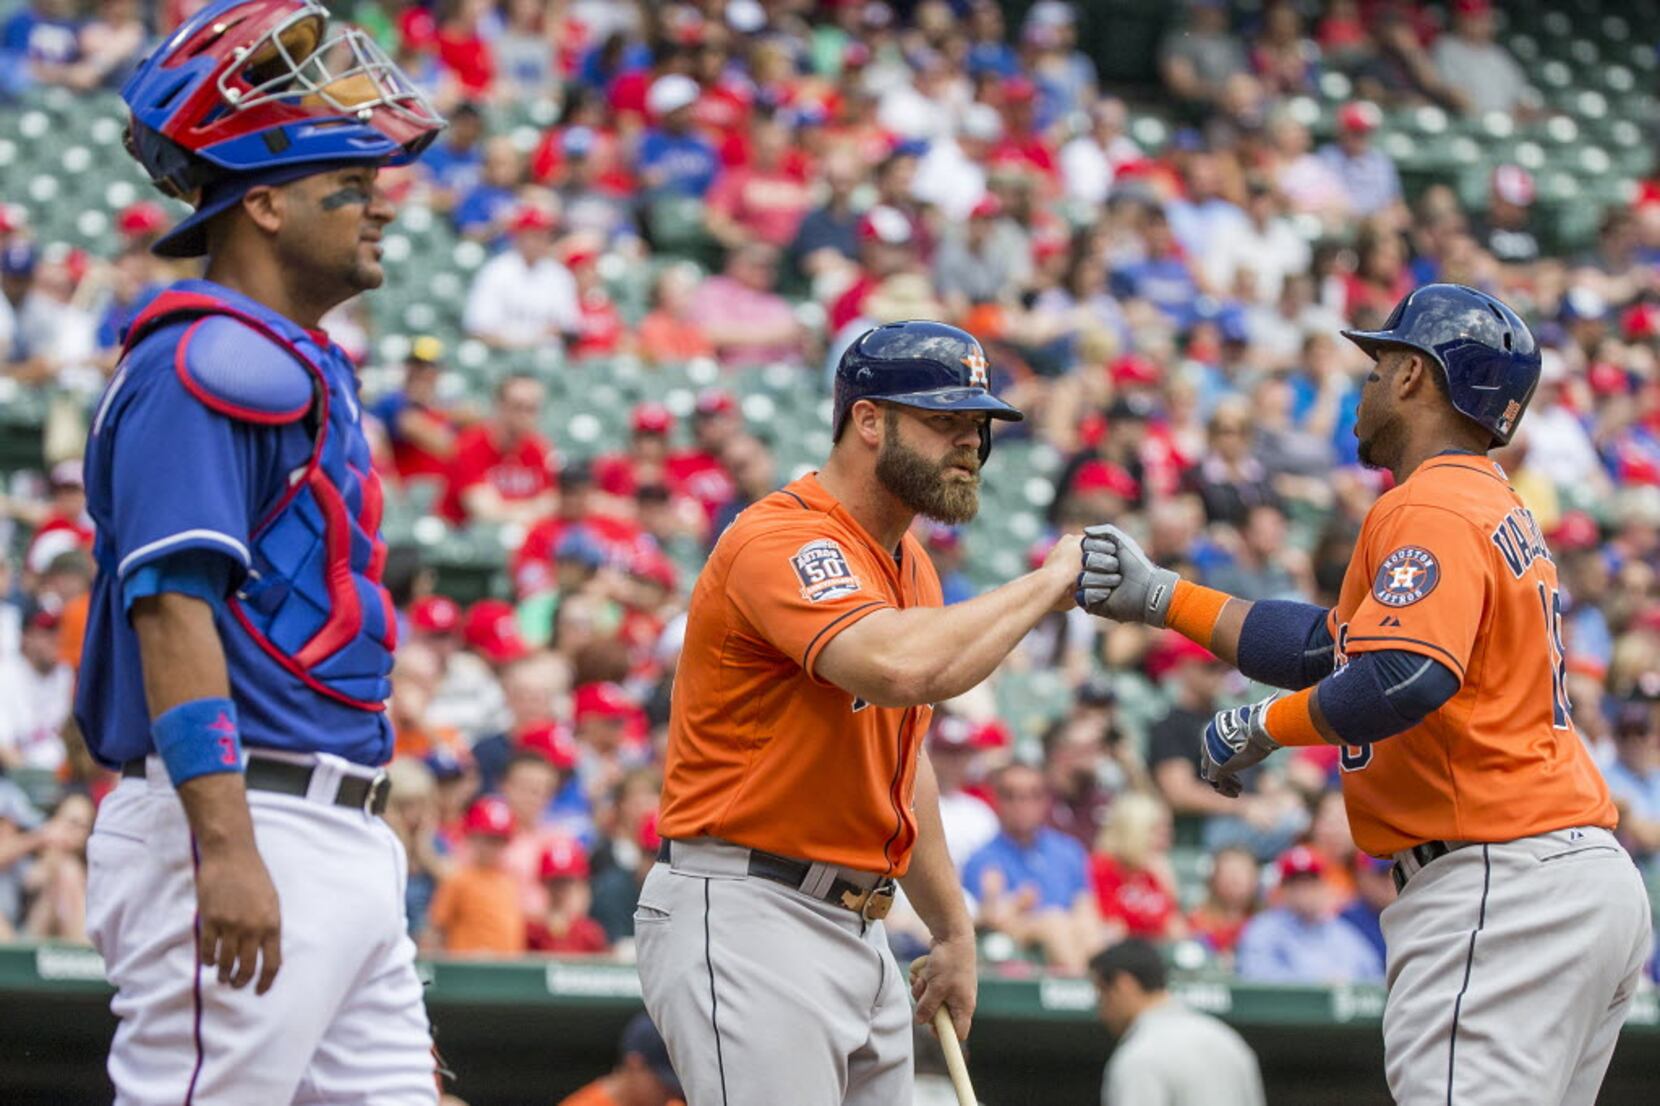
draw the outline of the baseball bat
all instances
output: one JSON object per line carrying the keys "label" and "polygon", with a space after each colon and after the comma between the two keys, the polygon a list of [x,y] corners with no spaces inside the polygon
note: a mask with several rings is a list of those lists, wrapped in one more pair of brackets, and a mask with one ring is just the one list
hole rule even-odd
{"label": "baseball bat", "polygon": [[974,1092],[959,1041],[956,1035],[950,1012],[943,1003],[935,1012],[933,1023],[945,1057],[948,1071],[960,1106],[977,1106],[978,1101]]}
{"label": "baseball bat", "polygon": [[[933,1017],[933,1026],[941,1047],[959,1106],[978,1106],[978,1100],[974,1092],[961,1047],[950,1013],[943,1002],[936,1010]],[[925,955],[913,962],[910,968],[910,975],[913,980],[918,976],[926,960]]]}

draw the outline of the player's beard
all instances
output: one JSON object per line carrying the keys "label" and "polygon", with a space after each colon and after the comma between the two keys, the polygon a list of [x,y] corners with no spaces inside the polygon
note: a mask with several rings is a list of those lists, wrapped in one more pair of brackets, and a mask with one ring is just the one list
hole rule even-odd
{"label": "player's beard", "polygon": [[1393,470],[1401,457],[1405,433],[1404,421],[1400,415],[1393,413],[1380,420],[1376,429],[1369,435],[1360,439],[1357,448],[1358,460],[1368,468]]}
{"label": "player's beard", "polygon": [[[965,523],[974,518],[978,511],[979,465],[978,451],[957,449],[938,462],[931,462],[899,441],[896,414],[890,411],[885,439],[876,459],[876,476],[885,488],[910,510],[943,524],[954,525]],[[947,470],[954,465],[966,466],[977,474],[971,479],[947,476]]]}

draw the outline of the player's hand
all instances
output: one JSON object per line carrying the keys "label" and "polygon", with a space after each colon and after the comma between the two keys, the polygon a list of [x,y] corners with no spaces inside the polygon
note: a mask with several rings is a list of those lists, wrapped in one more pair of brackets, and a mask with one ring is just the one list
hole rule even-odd
{"label": "player's hand", "polygon": [[1092,614],[1117,621],[1163,627],[1178,578],[1177,574],[1154,564],[1134,540],[1114,525],[1104,524],[1086,528],[1082,544],[1083,570],[1077,581],[1075,599],[1077,604]]}
{"label": "player's hand", "polygon": [[1057,594],[1052,610],[1059,612],[1070,610],[1075,604],[1074,591],[1082,570],[1081,535],[1068,533],[1062,536],[1050,550],[1044,561],[1043,571],[1050,574],[1055,581]]}
{"label": "player's hand", "polygon": [[1270,704],[1281,696],[1276,694],[1252,704],[1218,712],[1207,726],[1202,737],[1200,753],[1200,775],[1216,791],[1230,798],[1237,797],[1244,786],[1237,773],[1260,762],[1281,746],[1268,735],[1263,721]]}
{"label": "player's hand", "polygon": [[917,1023],[932,1026],[935,1012],[943,1002],[949,1011],[959,1040],[967,1040],[977,1000],[977,948],[972,934],[958,939],[933,942],[929,953],[911,964],[910,974],[912,994],[916,1001],[915,1018]]}
{"label": "player's hand", "polygon": [[256,978],[255,993],[262,995],[269,990],[281,965],[279,898],[268,872],[256,849],[244,847],[202,852],[195,876],[200,930],[200,964],[217,968],[219,982],[240,989]]}

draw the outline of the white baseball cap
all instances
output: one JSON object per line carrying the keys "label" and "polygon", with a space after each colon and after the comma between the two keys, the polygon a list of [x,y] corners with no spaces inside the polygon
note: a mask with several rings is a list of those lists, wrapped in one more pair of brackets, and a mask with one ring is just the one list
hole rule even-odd
{"label": "white baseball cap", "polygon": [[654,116],[660,117],[695,103],[700,96],[700,89],[696,81],[683,74],[671,73],[663,76],[654,81],[649,90],[646,105],[649,112]]}

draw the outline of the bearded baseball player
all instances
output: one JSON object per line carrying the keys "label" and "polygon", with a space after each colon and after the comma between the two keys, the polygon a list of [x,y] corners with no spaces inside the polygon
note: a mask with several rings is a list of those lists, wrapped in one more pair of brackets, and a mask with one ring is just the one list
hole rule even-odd
{"label": "bearded baseball player", "polygon": [[1389,993],[1383,1027],[1388,1084],[1402,1106],[1594,1103],[1651,942],[1649,905],[1636,868],[1612,835],[1617,815],[1602,779],[1573,725],[1567,700],[1557,573],[1539,526],[1487,451],[1509,442],[1538,382],[1541,361],[1535,339],[1511,308],[1481,291],[1458,285],[1429,285],[1401,300],[1381,330],[1343,332],[1376,362],[1363,385],[1355,429],[1362,463],[1392,472],[1396,486],[1373,504],[1333,609],[1281,601],[1247,602],[1191,583],[1151,563],[1133,540],[1112,525],[1088,529],[1079,600],[1093,614],[1176,629],[1257,680],[1291,692],[1216,715],[1200,741],[1201,774],[1222,794],[1239,794],[1239,773],[1283,746],[1340,745],[1343,788],[1354,838],[1368,854],[1392,858],[1399,897],[1383,913]]}
{"label": "bearded baseball player", "polygon": [[75,713],[93,754],[123,777],[101,808],[89,846],[88,929],[117,991],[109,1070],[122,1106],[366,1103],[429,1106],[438,1099],[429,1031],[403,914],[404,855],[381,818],[392,738],[384,710],[396,633],[392,605],[382,585],[381,495],[360,422],[357,381],[347,356],[317,327],[326,310],[382,282],[379,236],[395,212],[375,184],[379,167],[414,158],[443,126],[432,107],[362,31],[327,28],[328,12],[310,0],[219,0],[192,17],[140,65],[122,91],[131,112],[129,148],[164,192],[190,200],[196,210],[154,246],[163,257],[206,257],[206,279],[175,283],[133,322],[119,367],[97,408],[85,460],[98,566]]}
{"label": "bearded baseball player", "polygon": [[644,885],[635,920],[643,994],[693,1106],[892,1106],[913,1096],[911,1016],[907,982],[888,949],[882,924],[899,881],[933,936],[933,950],[914,986],[917,1020],[926,1025],[943,1002],[961,1039],[968,1036],[976,998],[975,934],[942,832],[936,782],[922,745],[934,704],[978,685],[1046,613],[1069,608],[1081,566],[1078,537],[1063,538],[1040,569],[970,601],[943,608],[938,577],[909,527],[917,513],[948,523],[964,523],[976,514],[981,469],[991,451],[990,420],[1023,417],[988,391],[985,352],[969,333],[934,322],[907,322],[875,328],[859,338],[839,361],[834,392],[835,443],[826,465],[746,509],[719,540],[695,588],[675,682],[659,828],[665,844]]}

